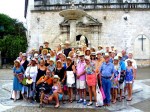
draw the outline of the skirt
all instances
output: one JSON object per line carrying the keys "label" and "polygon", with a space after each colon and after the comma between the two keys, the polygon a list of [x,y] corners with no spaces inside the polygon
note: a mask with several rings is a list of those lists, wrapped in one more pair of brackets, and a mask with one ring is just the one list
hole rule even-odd
{"label": "skirt", "polygon": [[90,86],[96,86],[97,80],[96,79],[96,75],[94,74],[89,74],[91,75],[86,75],[87,79],[87,85]]}

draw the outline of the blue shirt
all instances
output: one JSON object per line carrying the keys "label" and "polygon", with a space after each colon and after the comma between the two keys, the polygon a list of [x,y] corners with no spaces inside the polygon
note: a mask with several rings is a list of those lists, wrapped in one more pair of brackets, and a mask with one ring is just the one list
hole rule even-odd
{"label": "blue shirt", "polygon": [[126,66],[124,61],[122,60],[120,60],[119,64],[121,68],[121,71],[126,70]]}
{"label": "blue shirt", "polygon": [[123,58],[120,60],[126,61],[124,60],[128,59],[128,56],[126,55],[121,57]]}
{"label": "blue shirt", "polygon": [[100,70],[100,71],[102,75],[102,76],[111,77],[114,72],[114,64],[110,62],[108,63],[104,62],[101,67]]}

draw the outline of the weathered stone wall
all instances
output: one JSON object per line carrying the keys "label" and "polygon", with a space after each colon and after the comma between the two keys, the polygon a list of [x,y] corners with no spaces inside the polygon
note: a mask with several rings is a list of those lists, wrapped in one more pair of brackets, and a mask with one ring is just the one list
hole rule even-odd
{"label": "weathered stone wall", "polygon": [[[101,31],[99,35],[97,33],[93,34],[92,32],[82,32],[79,30],[77,30],[77,35],[82,33],[87,37],[91,44],[91,46],[97,47],[98,43],[104,46],[109,46],[113,45],[120,51],[125,48],[128,52],[130,50],[134,52],[136,60],[137,59],[150,59],[150,11],[148,10],[143,11],[139,10],[132,10],[127,13],[125,11],[112,9],[114,10],[107,10],[87,11],[88,14],[102,23]],[[28,22],[30,22],[30,34],[31,38],[30,49],[32,48],[36,48],[44,42],[44,40],[48,40],[50,43],[50,47],[53,48],[64,39],[64,41],[67,37],[67,34],[61,34],[59,24],[64,20],[63,18],[59,16],[59,12],[38,12],[32,11],[29,19]],[[143,52],[141,49],[141,45],[142,41],[137,38],[141,38],[141,34],[144,34],[146,39],[144,39],[143,44],[144,42],[143,48]]]}

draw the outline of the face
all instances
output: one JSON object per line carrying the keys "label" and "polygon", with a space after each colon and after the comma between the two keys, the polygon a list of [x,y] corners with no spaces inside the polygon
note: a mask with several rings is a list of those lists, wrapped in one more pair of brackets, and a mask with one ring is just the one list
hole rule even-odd
{"label": "face", "polygon": [[36,62],[32,60],[31,63],[32,66],[35,66]]}
{"label": "face", "polygon": [[102,55],[101,54],[97,54],[97,58],[100,59]]}
{"label": "face", "polygon": [[49,63],[52,67],[53,64],[53,61],[49,61]]}
{"label": "face", "polygon": [[93,61],[95,59],[95,55],[92,55],[91,58]]}
{"label": "face", "polygon": [[39,46],[41,47],[38,49],[42,50],[43,48],[43,46]]}
{"label": "face", "polygon": [[61,57],[62,62],[63,61],[67,60],[66,59],[66,58],[63,54]]}
{"label": "face", "polygon": [[126,53],[127,52],[123,50],[122,53],[122,55],[125,55]]}
{"label": "face", "polygon": [[25,60],[26,60],[26,56],[23,56],[22,59]]}
{"label": "face", "polygon": [[89,64],[91,62],[89,60],[85,59],[86,64]]}
{"label": "face", "polygon": [[55,77],[53,80],[54,83],[57,83],[58,81],[57,77],[56,79]]}
{"label": "face", "polygon": [[70,65],[72,61],[69,59],[67,59],[67,64]]}
{"label": "face", "polygon": [[118,64],[118,60],[114,60],[114,64]]}
{"label": "face", "polygon": [[132,59],[133,57],[132,53],[129,53],[128,56],[129,59]]}
{"label": "face", "polygon": [[109,61],[109,57],[104,57],[106,63],[110,62]]}
{"label": "face", "polygon": [[84,56],[80,56],[80,61],[84,61]]}
{"label": "face", "polygon": [[90,55],[90,51],[89,50],[85,52],[87,53],[85,54]]}
{"label": "face", "polygon": [[61,68],[61,62],[57,62],[57,68]]}
{"label": "face", "polygon": [[17,67],[20,65],[18,64],[20,63],[16,62],[13,64]]}
{"label": "face", "polygon": [[132,62],[131,61],[127,61],[127,65],[130,66],[132,66]]}
{"label": "face", "polygon": [[40,63],[41,67],[42,66],[45,64],[44,60],[41,60]]}
{"label": "face", "polygon": [[46,48],[50,45],[47,43],[44,44]]}
{"label": "face", "polygon": [[113,51],[111,54],[111,57],[115,57],[115,53]]}

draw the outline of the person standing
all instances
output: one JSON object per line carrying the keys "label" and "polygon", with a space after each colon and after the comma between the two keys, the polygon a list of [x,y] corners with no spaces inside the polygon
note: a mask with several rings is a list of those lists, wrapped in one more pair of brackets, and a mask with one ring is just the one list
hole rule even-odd
{"label": "person standing", "polygon": [[102,82],[102,86],[106,97],[104,100],[104,106],[110,106],[110,102],[111,88],[111,84],[112,84],[111,80],[113,79],[114,75],[114,64],[110,62],[109,61],[109,54],[107,53],[105,53],[104,57],[105,61],[102,65],[100,69],[100,77]]}
{"label": "person standing", "polygon": [[127,57],[126,52],[125,50],[122,50],[122,60],[124,61],[128,59],[128,55]]}
{"label": "person standing", "polygon": [[19,83],[19,79],[18,75],[21,74],[23,75],[24,74],[24,70],[23,66],[20,65],[20,61],[19,60],[15,60],[14,63],[13,74],[14,72],[13,84],[14,98],[14,103],[16,101],[17,91],[22,91],[22,85],[20,81]]}
{"label": "person standing", "polygon": [[76,86],[79,96],[79,101],[78,99],[77,103],[83,103],[84,105],[88,104],[86,102],[86,80],[85,69],[85,65],[86,65],[84,57],[84,53],[80,52],[79,57],[79,61],[76,66],[76,75],[77,77]]}
{"label": "person standing", "polygon": [[46,41],[44,43],[45,48],[44,46],[43,50],[45,50],[46,49],[49,54],[51,50],[49,47],[49,43],[50,42]]}
{"label": "person standing", "polygon": [[67,58],[69,54],[69,53],[71,50],[69,41],[66,41],[65,44],[64,54],[65,54]]}

